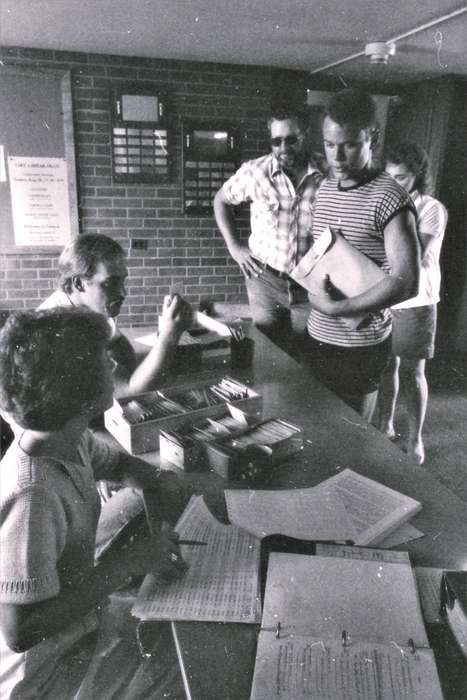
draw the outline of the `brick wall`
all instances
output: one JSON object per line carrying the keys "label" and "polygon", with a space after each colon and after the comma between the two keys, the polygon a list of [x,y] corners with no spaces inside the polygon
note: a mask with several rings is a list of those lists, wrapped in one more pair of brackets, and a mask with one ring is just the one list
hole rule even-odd
{"label": "brick wall", "polygon": [[[0,51],[0,57],[4,64],[18,64],[71,70],[72,83],[80,232],[105,234],[118,240],[128,253],[129,276],[127,301],[120,317],[122,324],[154,323],[164,297],[174,286],[193,303],[208,298],[214,301],[242,301],[246,298],[242,278],[235,263],[230,259],[212,216],[185,216],[181,210],[180,135],[179,122],[183,117],[231,121],[240,128],[243,159],[255,157],[267,151],[265,123],[271,103],[280,95],[296,102],[304,99],[304,74],[267,68],[26,49],[7,48]],[[110,129],[110,89],[133,80],[168,90],[176,127],[176,156],[172,182],[160,185],[131,185],[113,184],[111,178]],[[0,254],[0,309],[13,310],[34,307],[55,288],[57,255],[48,254],[26,254],[4,255]],[[148,251],[133,250],[131,244],[132,239],[148,239]],[[248,218],[245,210],[238,219],[242,236],[247,237]]]}

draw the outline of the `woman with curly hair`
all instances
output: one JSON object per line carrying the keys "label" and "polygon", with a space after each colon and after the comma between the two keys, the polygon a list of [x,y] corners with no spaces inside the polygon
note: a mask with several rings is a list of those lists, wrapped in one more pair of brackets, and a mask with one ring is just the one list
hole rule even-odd
{"label": "woman with curly hair", "polygon": [[430,165],[427,153],[416,142],[402,141],[389,147],[386,154],[386,172],[393,176],[399,184],[411,194],[417,213],[417,229],[421,247],[421,263],[419,292],[417,296],[392,307],[393,324],[392,339],[392,357],[384,375],[379,397],[380,419],[380,430],[390,438],[395,437],[394,417],[400,384],[405,394],[408,418],[408,433],[407,452],[413,463],[423,464],[425,456],[422,433],[428,398],[428,387],[425,371],[426,360],[434,356],[437,310],[440,294],[441,275],[439,262],[442,244],[447,222],[447,213],[443,204],[429,194],[431,187]]}
{"label": "woman with curly hair", "polygon": [[104,609],[107,595],[127,582],[130,577],[155,572],[160,575],[177,576],[185,570],[175,534],[161,531],[157,536],[141,535],[125,548],[108,548],[95,564],[95,540],[101,506],[95,483],[96,479],[112,478],[140,488],[153,489],[163,503],[161,519],[176,519],[184,508],[186,494],[177,479],[122,451],[112,450],[87,429],[91,419],[111,406],[113,394],[113,364],[107,353],[110,330],[105,317],[83,308],[56,309],[13,314],[0,333],[0,412],[13,428],[15,437],[0,464],[1,489],[0,498],[0,655],[0,698],[59,698],[63,700],[74,697],[94,653],[98,611]]}

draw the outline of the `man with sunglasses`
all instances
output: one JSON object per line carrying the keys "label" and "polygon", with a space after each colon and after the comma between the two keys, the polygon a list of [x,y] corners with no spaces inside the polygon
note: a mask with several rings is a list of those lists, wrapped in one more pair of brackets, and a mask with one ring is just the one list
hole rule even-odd
{"label": "man with sunglasses", "polygon": [[[293,331],[293,308],[299,290],[288,274],[311,246],[312,210],[315,194],[323,176],[308,152],[305,137],[305,119],[291,109],[273,112],[268,122],[270,136],[271,152],[267,155],[245,162],[217,193],[214,200],[214,211],[217,223],[232,257],[236,261],[244,275],[253,320],[258,327],[280,346],[292,353],[296,351],[299,338]],[[251,234],[247,244],[241,241],[235,222],[234,207],[249,202]]]}

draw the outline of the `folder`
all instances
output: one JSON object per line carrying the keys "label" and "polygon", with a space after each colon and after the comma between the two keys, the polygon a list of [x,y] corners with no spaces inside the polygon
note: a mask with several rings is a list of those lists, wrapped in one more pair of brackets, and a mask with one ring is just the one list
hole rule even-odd
{"label": "folder", "polygon": [[[373,260],[361,252],[346,240],[338,230],[327,227],[319,238],[289,275],[312,295],[318,296],[323,294],[323,281],[327,275],[330,281],[340,295],[345,298],[351,298],[364,292],[384,278],[386,274]],[[361,315],[344,318],[345,324],[352,329],[356,329],[366,321],[368,314]]]}
{"label": "folder", "polygon": [[443,700],[433,652],[430,647],[422,620],[413,571],[410,564],[293,554],[271,553],[269,561],[261,627],[259,636],[251,696],[251,700],[303,700],[311,698],[318,700],[354,700],[361,698],[390,700]]}

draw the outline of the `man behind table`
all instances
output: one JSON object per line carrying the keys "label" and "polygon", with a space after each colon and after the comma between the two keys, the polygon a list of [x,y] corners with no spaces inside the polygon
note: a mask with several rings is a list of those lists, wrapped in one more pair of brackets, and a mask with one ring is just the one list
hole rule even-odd
{"label": "man behind table", "polygon": [[165,298],[159,332],[156,342],[142,362],[138,366],[135,353],[127,338],[118,330],[116,321],[126,297],[125,285],[128,274],[125,254],[118,242],[104,235],[96,234],[85,234],[73,239],[62,252],[59,259],[58,268],[60,277],[59,288],[40,305],[38,309],[51,308],[57,306],[85,306],[106,316],[113,332],[109,349],[116,366],[114,375],[117,395],[134,394],[151,390],[159,383],[182,333],[189,325],[191,318],[191,307],[187,302],[177,295]]}

